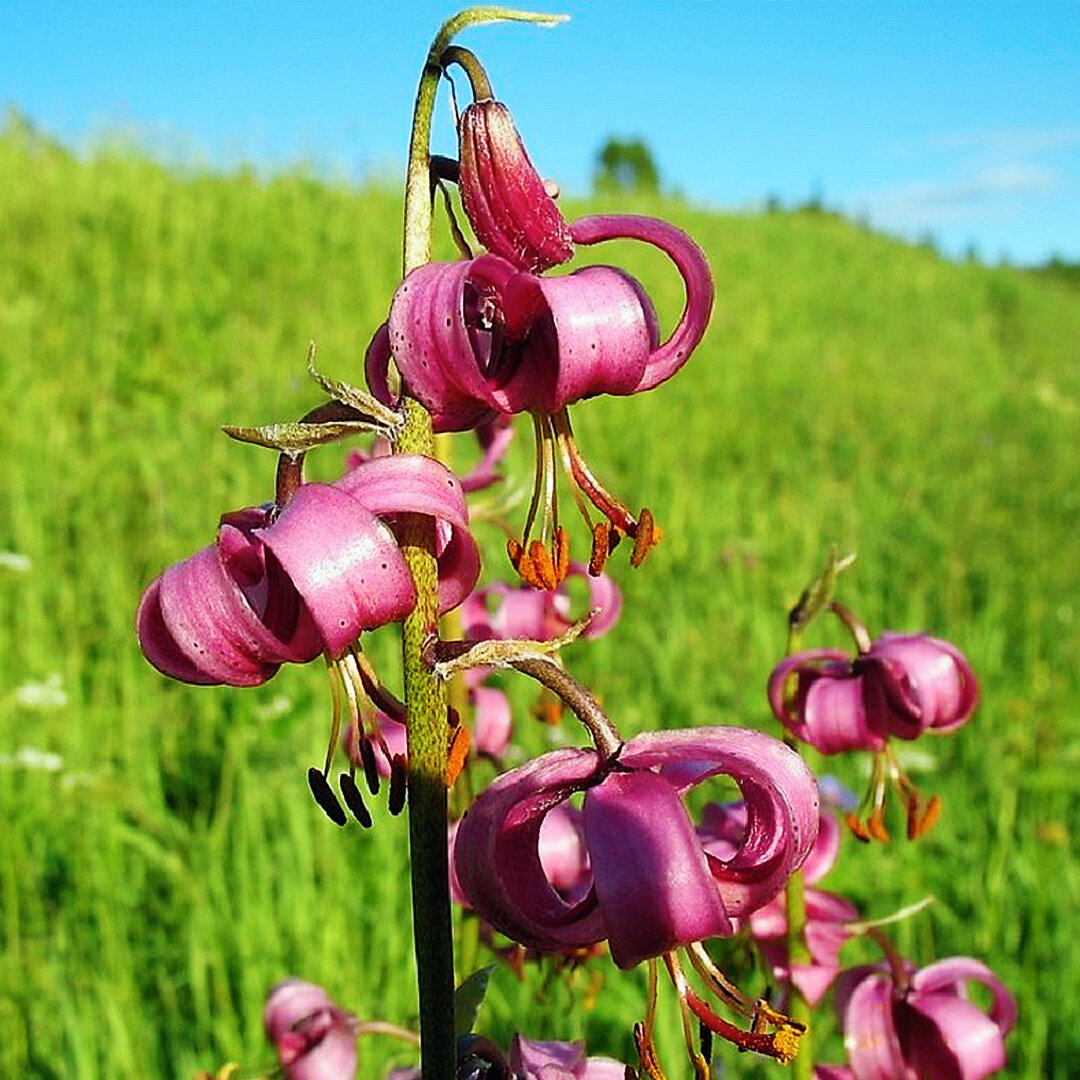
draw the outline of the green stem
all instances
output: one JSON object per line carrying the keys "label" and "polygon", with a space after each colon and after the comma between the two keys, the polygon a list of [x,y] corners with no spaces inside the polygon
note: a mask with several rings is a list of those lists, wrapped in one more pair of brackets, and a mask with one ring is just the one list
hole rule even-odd
{"label": "green stem", "polygon": [[[435,524],[432,518],[410,515],[403,522],[402,550],[414,580],[418,602],[403,626],[404,689],[408,719],[410,868],[413,900],[414,945],[418,980],[421,1045],[421,1069],[424,1080],[454,1080],[456,1069],[453,950],[451,928],[447,844],[447,703],[443,684],[420,659],[423,642],[438,629],[437,567],[435,553]],[[403,268],[404,275],[430,261],[432,212],[429,155],[432,114],[441,71],[437,62],[455,35],[469,26],[506,19],[554,23],[560,18],[492,8],[474,8],[450,18],[435,37],[422,73],[415,106],[406,181]],[[431,417],[419,403],[404,396],[405,423],[395,450],[435,456]]]}
{"label": "green stem", "polygon": [[[797,965],[806,965],[812,961],[805,934],[807,918],[804,873],[800,870],[789,878],[785,887],[788,962],[791,969]],[[790,987],[788,1013],[792,1019],[804,1025],[807,1031],[802,1038],[798,1055],[792,1063],[792,1080],[811,1080],[814,1070],[813,1035],[812,1026],[813,1010],[792,980]]]}

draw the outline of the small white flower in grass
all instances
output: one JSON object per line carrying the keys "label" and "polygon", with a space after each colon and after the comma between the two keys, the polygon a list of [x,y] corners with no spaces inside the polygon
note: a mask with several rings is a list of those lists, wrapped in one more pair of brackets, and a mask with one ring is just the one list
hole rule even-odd
{"label": "small white flower in grass", "polygon": [[0,551],[0,568],[7,569],[18,572],[26,572],[30,570],[32,566],[32,562],[29,556],[9,551]]}
{"label": "small white flower in grass", "polygon": [[32,747],[22,747],[14,754],[0,754],[0,765],[53,772],[59,771],[63,765],[63,758],[59,755]]}
{"label": "small white flower in grass", "polygon": [[287,714],[293,707],[293,701],[284,695],[278,695],[271,700],[256,707],[256,714],[260,720],[271,720]]}
{"label": "small white flower in grass", "polygon": [[68,697],[61,684],[61,677],[59,673],[53,673],[43,682],[27,682],[17,688],[15,692],[15,698],[18,704],[28,708],[41,709],[62,708],[68,704]]}

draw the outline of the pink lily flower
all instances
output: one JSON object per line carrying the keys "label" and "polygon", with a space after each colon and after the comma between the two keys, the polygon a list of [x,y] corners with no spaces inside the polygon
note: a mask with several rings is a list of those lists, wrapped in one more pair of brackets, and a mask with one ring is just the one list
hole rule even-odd
{"label": "pink lily flower", "polygon": [[396,292],[385,335],[377,334],[366,357],[369,384],[378,398],[391,402],[386,378],[390,350],[412,393],[433,413],[437,430],[468,430],[480,416],[536,410],[551,414],[580,399],[602,393],[629,394],[651,389],[675,374],[702,338],[711,312],[713,293],[711,276],[703,253],[685,233],[660,220],[628,215],[582,217],[570,227],[575,240],[586,245],[617,239],[638,239],[660,248],[675,262],[687,289],[687,302],[678,325],[663,345],[658,342],[656,313],[641,284],[621,271],[607,266],[586,267],[565,277],[541,278],[494,254],[452,263],[430,263],[411,272]]}
{"label": "pink lily flower", "polygon": [[332,660],[340,659],[364,631],[404,617],[416,603],[412,580],[392,531],[401,512],[429,514],[438,520],[441,532],[439,599],[442,612],[460,604],[471,590],[479,573],[478,551],[469,530],[461,484],[439,462],[415,455],[375,458],[331,484],[303,484],[282,509],[271,504],[227,514],[222,519],[216,543],[168,569],[145,590],[137,616],[138,639],[148,660],[164,674],[184,682],[254,687],[272,677],[283,662],[306,663],[325,652]]}
{"label": "pink lily flower", "polygon": [[[851,1073],[855,1080],[981,1080],[1006,1066],[1005,1037],[1016,1023],[1016,1004],[1010,992],[984,963],[965,957],[952,957],[917,971],[898,973],[871,968],[853,969],[838,995]],[[980,982],[992,995],[988,1013],[967,998],[967,984]]]}
{"label": "pink lily flower", "polygon": [[861,839],[889,839],[883,818],[887,784],[896,785],[907,813],[909,837],[914,839],[930,829],[940,813],[940,800],[934,795],[925,804],[888,747],[890,737],[911,740],[926,732],[940,735],[954,730],[969,720],[979,701],[979,686],[967,658],[951,643],[921,634],[885,633],[871,643],[866,634],[854,659],[838,649],[816,650],[790,656],[777,665],[769,679],[768,696],[773,713],[794,735],[825,754],[864,749],[875,754],[870,787],[863,802],[870,808],[865,822],[854,812],[847,817],[850,828]]}
{"label": "pink lily flower", "polygon": [[[810,852],[818,826],[817,788],[801,759],[777,741],[757,732],[728,727],[643,734],[627,742],[598,782],[598,755],[587,750],[556,750],[500,777],[478,798],[460,826],[455,851],[456,876],[473,907],[498,930],[525,945],[542,949],[588,946],[607,938],[616,964],[624,969],[688,943],[734,933],[735,921],[768,902]],[[582,900],[567,901],[546,876],[537,851],[539,832],[547,813],[579,791],[584,791],[585,838],[593,886]],[[720,859],[707,853],[682,803],[683,792],[720,773],[730,775],[743,790],[750,825],[730,859]]]}
{"label": "pink lily flower", "polygon": [[284,1076],[289,1080],[353,1080],[357,1070],[356,1018],[336,1005],[320,986],[290,977],[271,989],[264,1010],[264,1022],[267,1034],[274,1045]]}
{"label": "pink lily flower", "polygon": [[819,650],[793,655],[776,666],[769,680],[769,699],[775,716],[799,738],[826,754],[855,749],[883,750],[890,736],[911,740],[926,731],[942,733],[954,730],[970,718],[979,699],[978,685],[967,659],[951,643],[924,635],[885,633],[852,660],[840,650]]}
{"label": "pink lily flower", "polygon": [[[395,400],[388,383],[390,353],[410,391],[431,413],[437,431],[466,430],[497,416],[529,411],[534,417],[539,465],[533,505],[522,540],[510,542],[510,558],[525,582],[552,590],[565,576],[569,563],[568,542],[558,520],[554,472],[556,459],[562,460],[593,538],[590,571],[597,574],[617,541],[626,534],[635,539],[633,565],[638,565],[660,536],[646,510],[636,517],[597,482],[578,450],[566,411],[571,402],[605,393],[625,395],[654,388],[680,370],[704,334],[712,308],[713,285],[705,255],[687,235],[665,222],[637,216],[582,217],[569,227],[573,241],[587,245],[620,238],[641,240],[660,248],[674,261],[686,288],[683,315],[666,341],[660,342],[656,313],[641,284],[611,266],[589,266],[564,277],[542,278],[495,253],[452,263],[430,263],[411,272],[396,291],[387,324],[376,333],[366,353],[366,373],[371,393],[388,404]],[[529,534],[541,505],[540,540],[529,541]],[[604,518],[594,526],[584,503],[594,505]]]}

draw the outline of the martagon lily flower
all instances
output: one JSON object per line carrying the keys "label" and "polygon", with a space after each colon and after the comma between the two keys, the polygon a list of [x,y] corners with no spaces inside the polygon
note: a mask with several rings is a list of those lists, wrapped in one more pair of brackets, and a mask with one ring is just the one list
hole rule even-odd
{"label": "martagon lily flower", "polygon": [[[575,242],[589,245],[615,239],[638,239],[659,247],[675,262],[688,292],[682,317],[668,338],[660,343],[656,313],[641,284],[614,266],[590,266],[563,277],[541,278],[494,254],[452,263],[430,263],[411,272],[396,292],[388,322],[371,341],[366,362],[368,382],[374,396],[387,403],[394,401],[387,382],[390,353],[411,393],[432,413],[437,431],[465,430],[497,414],[533,413],[537,438],[537,481],[523,540],[510,548],[512,561],[527,582],[551,589],[565,576],[569,558],[558,519],[554,468],[558,451],[594,541],[591,565],[597,573],[618,537],[629,534],[635,541],[634,565],[644,558],[655,539],[648,511],[636,518],[595,479],[577,448],[566,409],[571,403],[603,393],[626,395],[652,389],[678,372],[703,337],[713,302],[712,281],[704,254],[687,235],[665,222],[643,217],[614,215],[581,218],[569,227]],[[527,540],[542,503],[540,546]],[[600,510],[603,520],[594,526],[585,501]]]}
{"label": "martagon lily flower", "polygon": [[[334,707],[332,733],[323,770],[311,769],[308,777],[317,802],[340,825],[347,819],[326,781],[341,726],[343,696],[352,720],[360,724],[360,702],[373,690],[373,675],[357,644],[362,632],[405,617],[415,606],[415,588],[394,532],[402,514],[428,515],[437,521],[440,613],[456,607],[470,594],[479,574],[479,552],[469,530],[464,494],[457,478],[438,461],[418,455],[396,455],[370,459],[331,484],[301,484],[282,507],[270,503],[223,516],[216,543],[164,571],[145,591],[136,618],[140,644],[148,660],[165,675],[189,683],[254,686],[268,681],[283,663],[306,663],[323,654],[329,664]],[[367,816],[350,773],[342,791],[361,821]]]}
{"label": "martagon lily flower", "polygon": [[[755,731],[718,727],[644,734],[631,739],[606,760],[593,751],[566,749],[549,753],[498,778],[477,800],[457,829],[454,862],[458,884],[470,905],[496,929],[527,947],[550,951],[587,947],[607,939],[615,964],[625,969],[662,956],[678,991],[690,1037],[698,1025],[691,1015],[742,1047],[790,1061],[797,1048],[799,1028],[786,1017],[739,994],[715,968],[700,943],[707,938],[732,935],[741,920],[773,898],[808,855],[818,829],[817,787],[799,756],[778,741]],[[746,827],[729,857],[721,859],[707,851],[682,801],[686,791],[719,774],[730,776],[741,790],[747,809]],[[552,882],[541,859],[540,833],[549,812],[582,792],[588,878],[567,895]],[[754,1019],[754,1032],[744,1031],[721,1019],[690,986],[675,953],[681,947],[706,985],[728,1005]]]}
{"label": "martagon lily flower", "polygon": [[[836,1005],[841,1012],[851,1077],[858,1080],[981,1080],[1004,1067],[1007,1059],[1003,1040],[1016,1023],[1016,1004],[1010,992],[986,965],[968,957],[952,957],[913,972],[901,963],[886,971],[875,968],[856,969],[842,977]],[[990,994],[989,1011],[985,1011],[968,998],[967,989],[969,983],[981,984]]]}
{"label": "martagon lily flower", "polygon": [[921,634],[884,633],[872,643],[862,626],[854,624],[859,653],[853,658],[841,650],[828,649],[799,653],[783,660],[771,673],[767,694],[775,716],[798,738],[826,754],[862,749],[874,752],[871,784],[865,802],[870,809],[865,823],[854,813],[847,816],[850,827],[862,839],[888,839],[883,818],[887,783],[897,786],[907,813],[909,837],[916,838],[933,826],[941,807],[937,795],[924,802],[889,748],[890,737],[911,740],[924,733],[943,734],[954,730],[969,720],[979,701],[979,687],[968,661],[952,643]]}

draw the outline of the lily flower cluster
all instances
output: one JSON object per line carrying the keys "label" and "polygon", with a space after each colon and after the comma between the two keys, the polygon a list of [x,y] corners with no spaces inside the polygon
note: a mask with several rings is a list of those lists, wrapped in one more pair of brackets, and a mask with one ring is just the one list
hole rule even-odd
{"label": "lily flower cluster", "polygon": [[[603,571],[617,543],[631,539],[631,565],[639,566],[662,535],[648,508],[634,514],[596,479],[575,442],[568,409],[587,398],[648,392],[678,374],[702,339],[713,307],[714,284],[702,249],[679,228],[651,217],[600,215],[566,221],[473,54],[452,46],[432,57],[424,76],[460,64],[475,96],[458,120],[459,162],[420,158],[423,186],[455,180],[479,255],[452,222],[462,258],[418,266],[403,278],[365,354],[368,392],[319,379],[335,400],[296,424],[242,431],[281,454],[274,501],[224,514],[214,543],[169,568],[145,590],[136,619],[142,651],[161,673],[187,683],[257,686],[285,665],[326,659],[334,713],[325,763],[308,771],[311,790],[328,816],[342,826],[347,817],[327,778],[342,741],[350,767],[338,780],[343,801],[363,826],[372,823],[354,776],[361,769],[373,796],[388,777],[392,813],[403,808],[412,735],[420,728],[441,753],[423,777],[420,751],[413,764],[429,817],[411,838],[435,836],[431,892],[445,908],[447,877],[441,844],[444,802],[426,797],[442,783],[444,727],[451,788],[471,746],[502,771],[512,735],[511,703],[488,679],[497,667],[523,673],[541,683],[541,718],[557,720],[565,707],[583,723],[593,746],[553,750],[498,775],[449,826],[451,891],[492,930],[535,952],[594,956],[605,948],[619,970],[647,965],[650,991],[634,1033],[641,1068],[651,1080],[663,1080],[654,1038],[660,965],[674,986],[688,1054],[698,1080],[708,1080],[713,1035],[785,1063],[795,1059],[813,1007],[835,983],[850,1063],[819,1068],[821,1080],[922,1080],[945,1075],[979,1080],[1001,1067],[1016,1008],[1002,984],[978,961],[955,958],[918,971],[886,950],[888,965],[839,974],[840,948],[858,929],[858,912],[846,899],[813,887],[836,859],[841,829],[821,808],[818,785],[794,745],[800,739],[826,754],[867,749],[875,761],[864,813],[847,817],[857,837],[884,839],[886,785],[898,788],[913,839],[933,826],[941,803],[923,799],[898,765],[889,741],[956,730],[971,717],[980,696],[971,667],[954,645],[923,635],[884,634],[876,640],[830,597],[835,559],[822,596],[856,638],[856,656],[832,649],[792,654],[771,675],[767,698],[791,745],[756,730],[720,726],[645,732],[626,739],[557,656],[574,638],[605,634],[620,617],[621,594]],[[360,1021],[314,984],[290,978],[273,989],[266,1004],[265,1026],[287,1080],[353,1080],[358,1035],[377,1030],[417,1042],[410,1031]],[[523,528],[506,546],[523,586],[479,586],[480,560],[464,496],[491,484],[519,413],[530,413],[537,445],[534,488]],[[569,1044],[515,1039],[508,1054],[469,1031],[458,1041],[458,1080],[623,1080],[628,1067]],[[598,265],[551,277],[577,250],[620,238],[656,246],[676,266],[686,296],[680,317],[665,338],[645,286],[618,267]],[[375,675],[361,648],[362,633],[408,618],[406,683],[460,677],[464,693],[397,698]],[[706,942],[738,936],[755,943],[783,990],[791,1016],[730,982]],[[432,457],[402,452],[417,402],[429,415],[423,433],[475,431],[482,460],[463,481]],[[360,429],[381,435],[334,483],[305,483],[300,465],[307,450]],[[591,539],[588,561],[575,561],[559,507],[559,462]],[[405,557],[420,517],[437,570],[425,585]],[[587,581],[590,612],[575,620],[566,579]],[[443,640],[437,617],[461,606],[462,641]],[[737,803],[706,802],[702,789],[715,783],[739,789]],[[986,1013],[965,996],[969,981],[984,984],[994,1001]],[[454,794],[455,817],[472,793],[472,774]],[[450,948],[432,964],[451,986]],[[473,711],[473,736],[456,710]]]}

